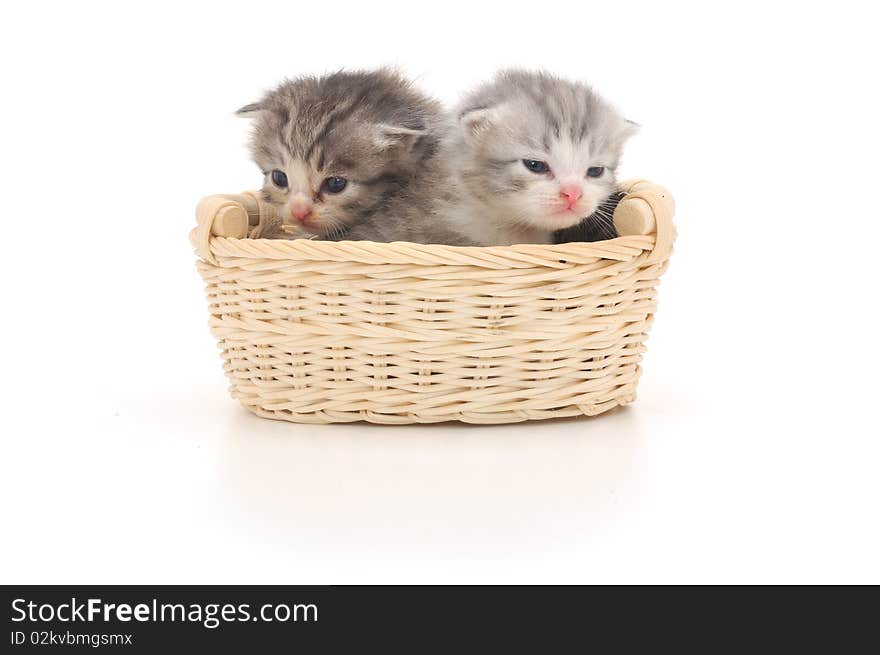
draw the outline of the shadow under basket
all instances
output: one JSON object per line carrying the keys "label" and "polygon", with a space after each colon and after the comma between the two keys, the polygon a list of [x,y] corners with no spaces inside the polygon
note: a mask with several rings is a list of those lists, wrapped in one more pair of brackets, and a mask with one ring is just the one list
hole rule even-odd
{"label": "shadow under basket", "polygon": [[198,226],[189,235],[199,257],[198,269],[206,284],[212,334],[219,342],[232,397],[261,417],[308,423],[364,421],[387,424],[459,421],[484,424],[598,414],[634,400],[644,345],[656,306],[656,288],[668,262],[675,234],[672,198],[663,188],[645,181],[630,181],[620,186],[625,195],[613,215],[619,238],[602,242],[498,247],[459,247],[405,243],[341,242],[247,238],[257,234],[273,212],[255,193],[203,198],[197,209]]}

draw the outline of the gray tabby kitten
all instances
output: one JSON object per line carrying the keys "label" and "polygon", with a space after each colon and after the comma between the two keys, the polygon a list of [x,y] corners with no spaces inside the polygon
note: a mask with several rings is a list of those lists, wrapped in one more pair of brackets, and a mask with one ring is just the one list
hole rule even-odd
{"label": "gray tabby kitten", "polygon": [[554,233],[577,225],[586,217],[591,217],[616,191],[615,175],[624,143],[638,128],[584,84],[564,80],[541,72],[505,71],[467,95],[458,108],[459,126],[445,147],[451,161],[452,183],[455,190],[454,206],[446,204],[442,213],[449,224],[469,241],[485,245],[509,245],[517,243],[554,243]]}
{"label": "gray tabby kitten", "polygon": [[262,236],[295,238],[304,237],[333,240],[405,241],[467,245],[472,242],[437,219],[433,207],[448,178],[440,156],[441,144],[452,125],[438,103],[413,88],[409,82],[396,73],[385,69],[367,72],[339,72],[321,77],[307,77],[286,81],[259,101],[241,108],[237,114],[255,118],[250,145],[252,157],[264,174],[263,198],[277,206],[282,225],[271,226]]}

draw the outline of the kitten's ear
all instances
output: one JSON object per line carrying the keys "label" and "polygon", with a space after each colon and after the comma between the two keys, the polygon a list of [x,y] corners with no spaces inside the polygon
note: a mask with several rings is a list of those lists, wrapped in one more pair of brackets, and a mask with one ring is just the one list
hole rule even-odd
{"label": "kitten's ear", "polygon": [[477,139],[486,132],[489,128],[500,120],[502,112],[502,107],[484,107],[470,110],[463,112],[459,117],[459,122],[467,140],[472,141]]}
{"label": "kitten's ear", "polygon": [[247,118],[251,118],[266,109],[261,100],[260,102],[251,103],[242,107],[235,112],[236,116]]}
{"label": "kitten's ear", "polygon": [[403,147],[410,150],[417,142],[422,137],[427,133],[427,130],[421,129],[415,129],[383,123],[375,125],[375,134],[374,138],[377,145],[382,149],[388,149],[394,147]]}
{"label": "kitten's ear", "polygon": [[638,133],[641,129],[641,125],[635,122],[628,119],[624,119],[624,126],[622,130],[622,138],[626,140]]}

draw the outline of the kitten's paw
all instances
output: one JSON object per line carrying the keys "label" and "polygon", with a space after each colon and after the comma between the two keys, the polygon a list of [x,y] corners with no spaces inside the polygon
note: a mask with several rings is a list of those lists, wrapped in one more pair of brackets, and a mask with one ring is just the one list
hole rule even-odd
{"label": "kitten's paw", "polygon": [[284,238],[290,239],[309,238],[313,238],[312,234],[305,231],[301,226],[287,223],[282,223],[280,226],[281,230],[284,235]]}

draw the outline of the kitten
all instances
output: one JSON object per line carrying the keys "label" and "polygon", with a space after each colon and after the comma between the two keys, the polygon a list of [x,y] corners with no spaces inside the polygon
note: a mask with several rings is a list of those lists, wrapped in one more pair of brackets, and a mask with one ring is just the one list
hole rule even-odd
{"label": "kitten", "polygon": [[[435,216],[434,203],[445,187],[446,173],[440,157],[440,146],[452,126],[440,104],[417,91],[397,73],[384,69],[375,71],[339,72],[321,77],[305,77],[284,82],[259,101],[241,108],[236,114],[255,118],[250,145],[252,157],[264,174],[263,198],[277,207],[282,229],[294,238],[300,236],[329,240],[405,241],[470,245],[468,238],[454,232]],[[280,230],[269,229],[263,236],[284,237]]]}
{"label": "kitten", "polygon": [[446,148],[452,163],[453,183],[458,195],[455,208],[448,208],[444,215],[457,232],[474,242],[484,245],[509,245],[517,243],[554,243],[556,232],[570,228],[593,214],[616,190],[615,174],[624,143],[638,128],[584,84],[564,80],[541,72],[505,71],[467,95],[458,109],[459,124]]}

